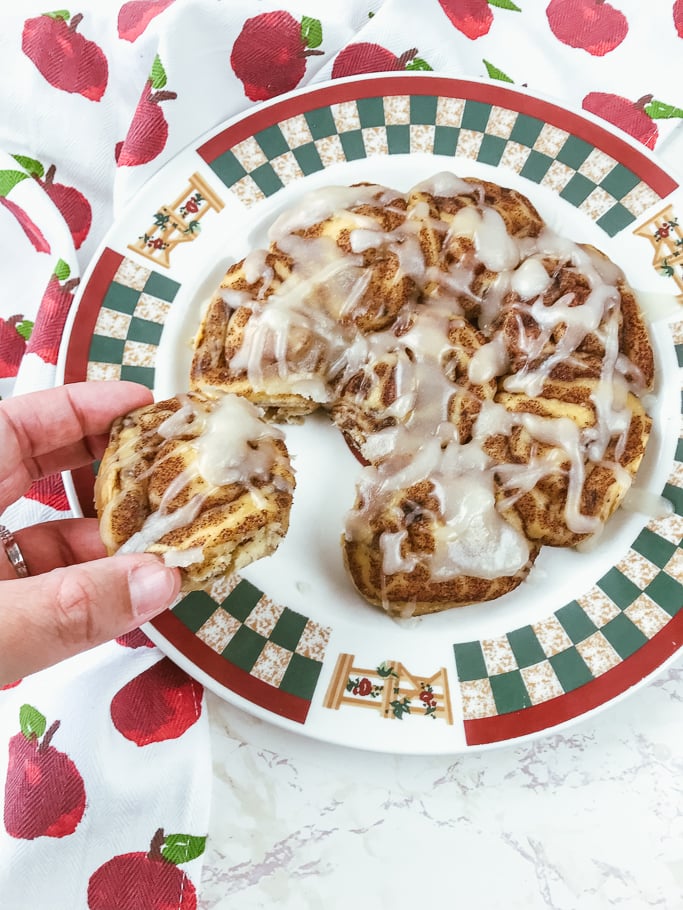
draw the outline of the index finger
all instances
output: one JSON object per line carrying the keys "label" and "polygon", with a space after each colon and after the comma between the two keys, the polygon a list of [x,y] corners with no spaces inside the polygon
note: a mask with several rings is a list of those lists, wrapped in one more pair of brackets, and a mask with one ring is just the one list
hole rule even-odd
{"label": "index finger", "polygon": [[115,418],[153,400],[150,391],[142,385],[123,381],[92,381],[67,385],[48,390],[35,392],[0,402],[0,450],[3,454],[0,470],[0,510],[10,504],[23,494],[38,477],[88,464],[101,455],[112,423]]}

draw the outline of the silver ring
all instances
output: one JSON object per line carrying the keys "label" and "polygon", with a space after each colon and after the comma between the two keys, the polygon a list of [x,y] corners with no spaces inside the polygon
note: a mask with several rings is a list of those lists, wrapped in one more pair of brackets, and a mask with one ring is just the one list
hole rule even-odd
{"label": "silver ring", "polygon": [[23,555],[15,538],[11,531],[4,525],[0,525],[0,540],[6,552],[9,561],[19,578],[29,577],[30,574],[25,561]]}

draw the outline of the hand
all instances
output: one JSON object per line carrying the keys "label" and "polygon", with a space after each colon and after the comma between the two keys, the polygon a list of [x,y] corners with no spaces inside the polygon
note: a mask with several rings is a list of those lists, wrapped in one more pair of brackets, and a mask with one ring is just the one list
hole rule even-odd
{"label": "hand", "polygon": [[[146,553],[107,557],[99,535],[97,519],[52,520],[14,533],[31,577],[19,578],[0,546],[0,686],[8,683],[131,630],[169,607],[180,591],[179,571],[168,568],[156,557]],[[34,480],[52,473],[89,464],[101,456],[108,441],[110,425],[116,417],[153,400],[147,389],[132,382],[84,382],[0,401],[0,513],[28,490]]]}

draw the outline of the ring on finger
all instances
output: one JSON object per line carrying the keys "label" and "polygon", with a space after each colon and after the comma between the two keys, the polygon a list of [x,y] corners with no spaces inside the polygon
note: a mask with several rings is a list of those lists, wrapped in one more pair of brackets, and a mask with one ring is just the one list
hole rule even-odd
{"label": "ring on finger", "polygon": [[0,524],[0,540],[10,563],[15,571],[17,577],[22,578],[28,577],[30,574],[21,550],[12,532],[5,526]]}

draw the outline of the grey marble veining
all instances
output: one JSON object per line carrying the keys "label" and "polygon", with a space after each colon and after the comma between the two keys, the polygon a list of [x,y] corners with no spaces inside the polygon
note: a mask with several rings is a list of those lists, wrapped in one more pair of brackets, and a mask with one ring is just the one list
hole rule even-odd
{"label": "grey marble veining", "polygon": [[557,733],[498,748],[451,756],[396,756],[362,752],[320,743],[261,721],[209,695],[214,767],[213,811],[202,885],[201,910],[340,907],[393,908],[464,906],[472,910],[507,907],[523,910],[683,908],[683,663],[679,660],[650,684],[601,711]]}

